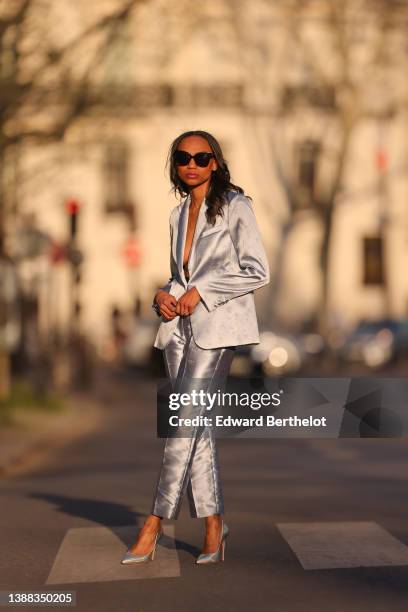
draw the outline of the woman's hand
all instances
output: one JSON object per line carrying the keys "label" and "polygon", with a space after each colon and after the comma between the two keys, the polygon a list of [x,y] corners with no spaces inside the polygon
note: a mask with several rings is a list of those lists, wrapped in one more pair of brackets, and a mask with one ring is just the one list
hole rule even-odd
{"label": "woman's hand", "polygon": [[177,300],[174,296],[163,290],[159,290],[155,296],[154,300],[158,304],[161,315],[167,320],[172,320],[177,315],[176,310]]}
{"label": "woman's hand", "polygon": [[201,297],[198,291],[195,287],[193,287],[180,297],[177,303],[176,309],[176,313],[180,315],[191,315],[197,305],[200,301]]}

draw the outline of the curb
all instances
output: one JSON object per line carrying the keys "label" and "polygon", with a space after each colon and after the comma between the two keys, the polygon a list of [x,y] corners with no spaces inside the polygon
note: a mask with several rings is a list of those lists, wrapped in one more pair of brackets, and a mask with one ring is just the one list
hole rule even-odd
{"label": "curb", "polygon": [[50,413],[43,411],[32,411],[22,410],[16,413],[16,424],[0,428],[0,478],[6,477],[25,472],[39,465],[46,457],[49,451],[60,447],[100,428],[106,417],[101,405],[91,398],[80,394],[70,394],[64,398],[66,407],[59,413]]}

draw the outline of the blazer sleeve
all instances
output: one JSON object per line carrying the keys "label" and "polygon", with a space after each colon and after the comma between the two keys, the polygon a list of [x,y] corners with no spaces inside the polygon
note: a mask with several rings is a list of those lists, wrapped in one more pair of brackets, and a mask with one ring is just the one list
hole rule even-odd
{"label": "blazer sleeve", "polygon": [[[162,290],[168,292],[170,291],[172,283],[177,273],[177,264],[173,256],[172,241],[173,243],[173,225],[172,221],[173,217],[173,210],[170,216],[169,220],[170,240],[170,267],[171,275],[170,277],[164,286],[159,288],[156,292]],[[161,315],[158,304],[155,302],[154,298],[151,306],[155,311],[158,316],[161,317]]]}
{"label": "blazer sleeve", "polygon": [[199,293],[204,304],[209,311],[234,298],[256,290],[270,282],[270,273],[268,261],[251,202],[245,195],[234,199],[229,206],[229,228],[231,237],[236,253],[239,265],[239,271],[224,269],[218,271],[213,269],[207,277],[194,284]]}

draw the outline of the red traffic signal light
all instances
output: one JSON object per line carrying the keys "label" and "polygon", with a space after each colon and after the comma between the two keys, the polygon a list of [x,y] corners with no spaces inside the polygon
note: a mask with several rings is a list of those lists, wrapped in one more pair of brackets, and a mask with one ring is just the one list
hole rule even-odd
{"label": "red traffic signal light", "polygon": [[76,215],[79,211],[81,206],[79,202],[78,201],[74,199],[69,199],[65,204],[66,211],[67,211],[69,215]]}
{"label": "red traffic signal light", "polygon": [[131,236],[127,240],[123,248],[122,252],[125,259],[126,263],[129,267],[136,267],[140,265],[141,261],[142,254],[140,245],[137,239]]}
{"label": "red traffic signal light", "polygon": [[377,167],[380,172],[384,172],[387,170],[388,166],[388,156],[385,150],[380,148],[376,152],[376,161]]}

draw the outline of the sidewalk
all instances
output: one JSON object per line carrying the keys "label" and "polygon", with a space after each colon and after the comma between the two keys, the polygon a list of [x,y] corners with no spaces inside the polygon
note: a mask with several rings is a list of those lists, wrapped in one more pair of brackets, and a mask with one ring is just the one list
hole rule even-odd
{"label": "sidewalk", "polygon": [[50,450],[60,447],[97,429],[102,425],[104,418],[102,406],[96,401],[85,394],[77,393],[72,393],[64,398],[65,408],[57,413],[37,410],[22,410],[16,413],[16,424],[0,427],[0,478],[20,473],[29,469],[44,460]]}

